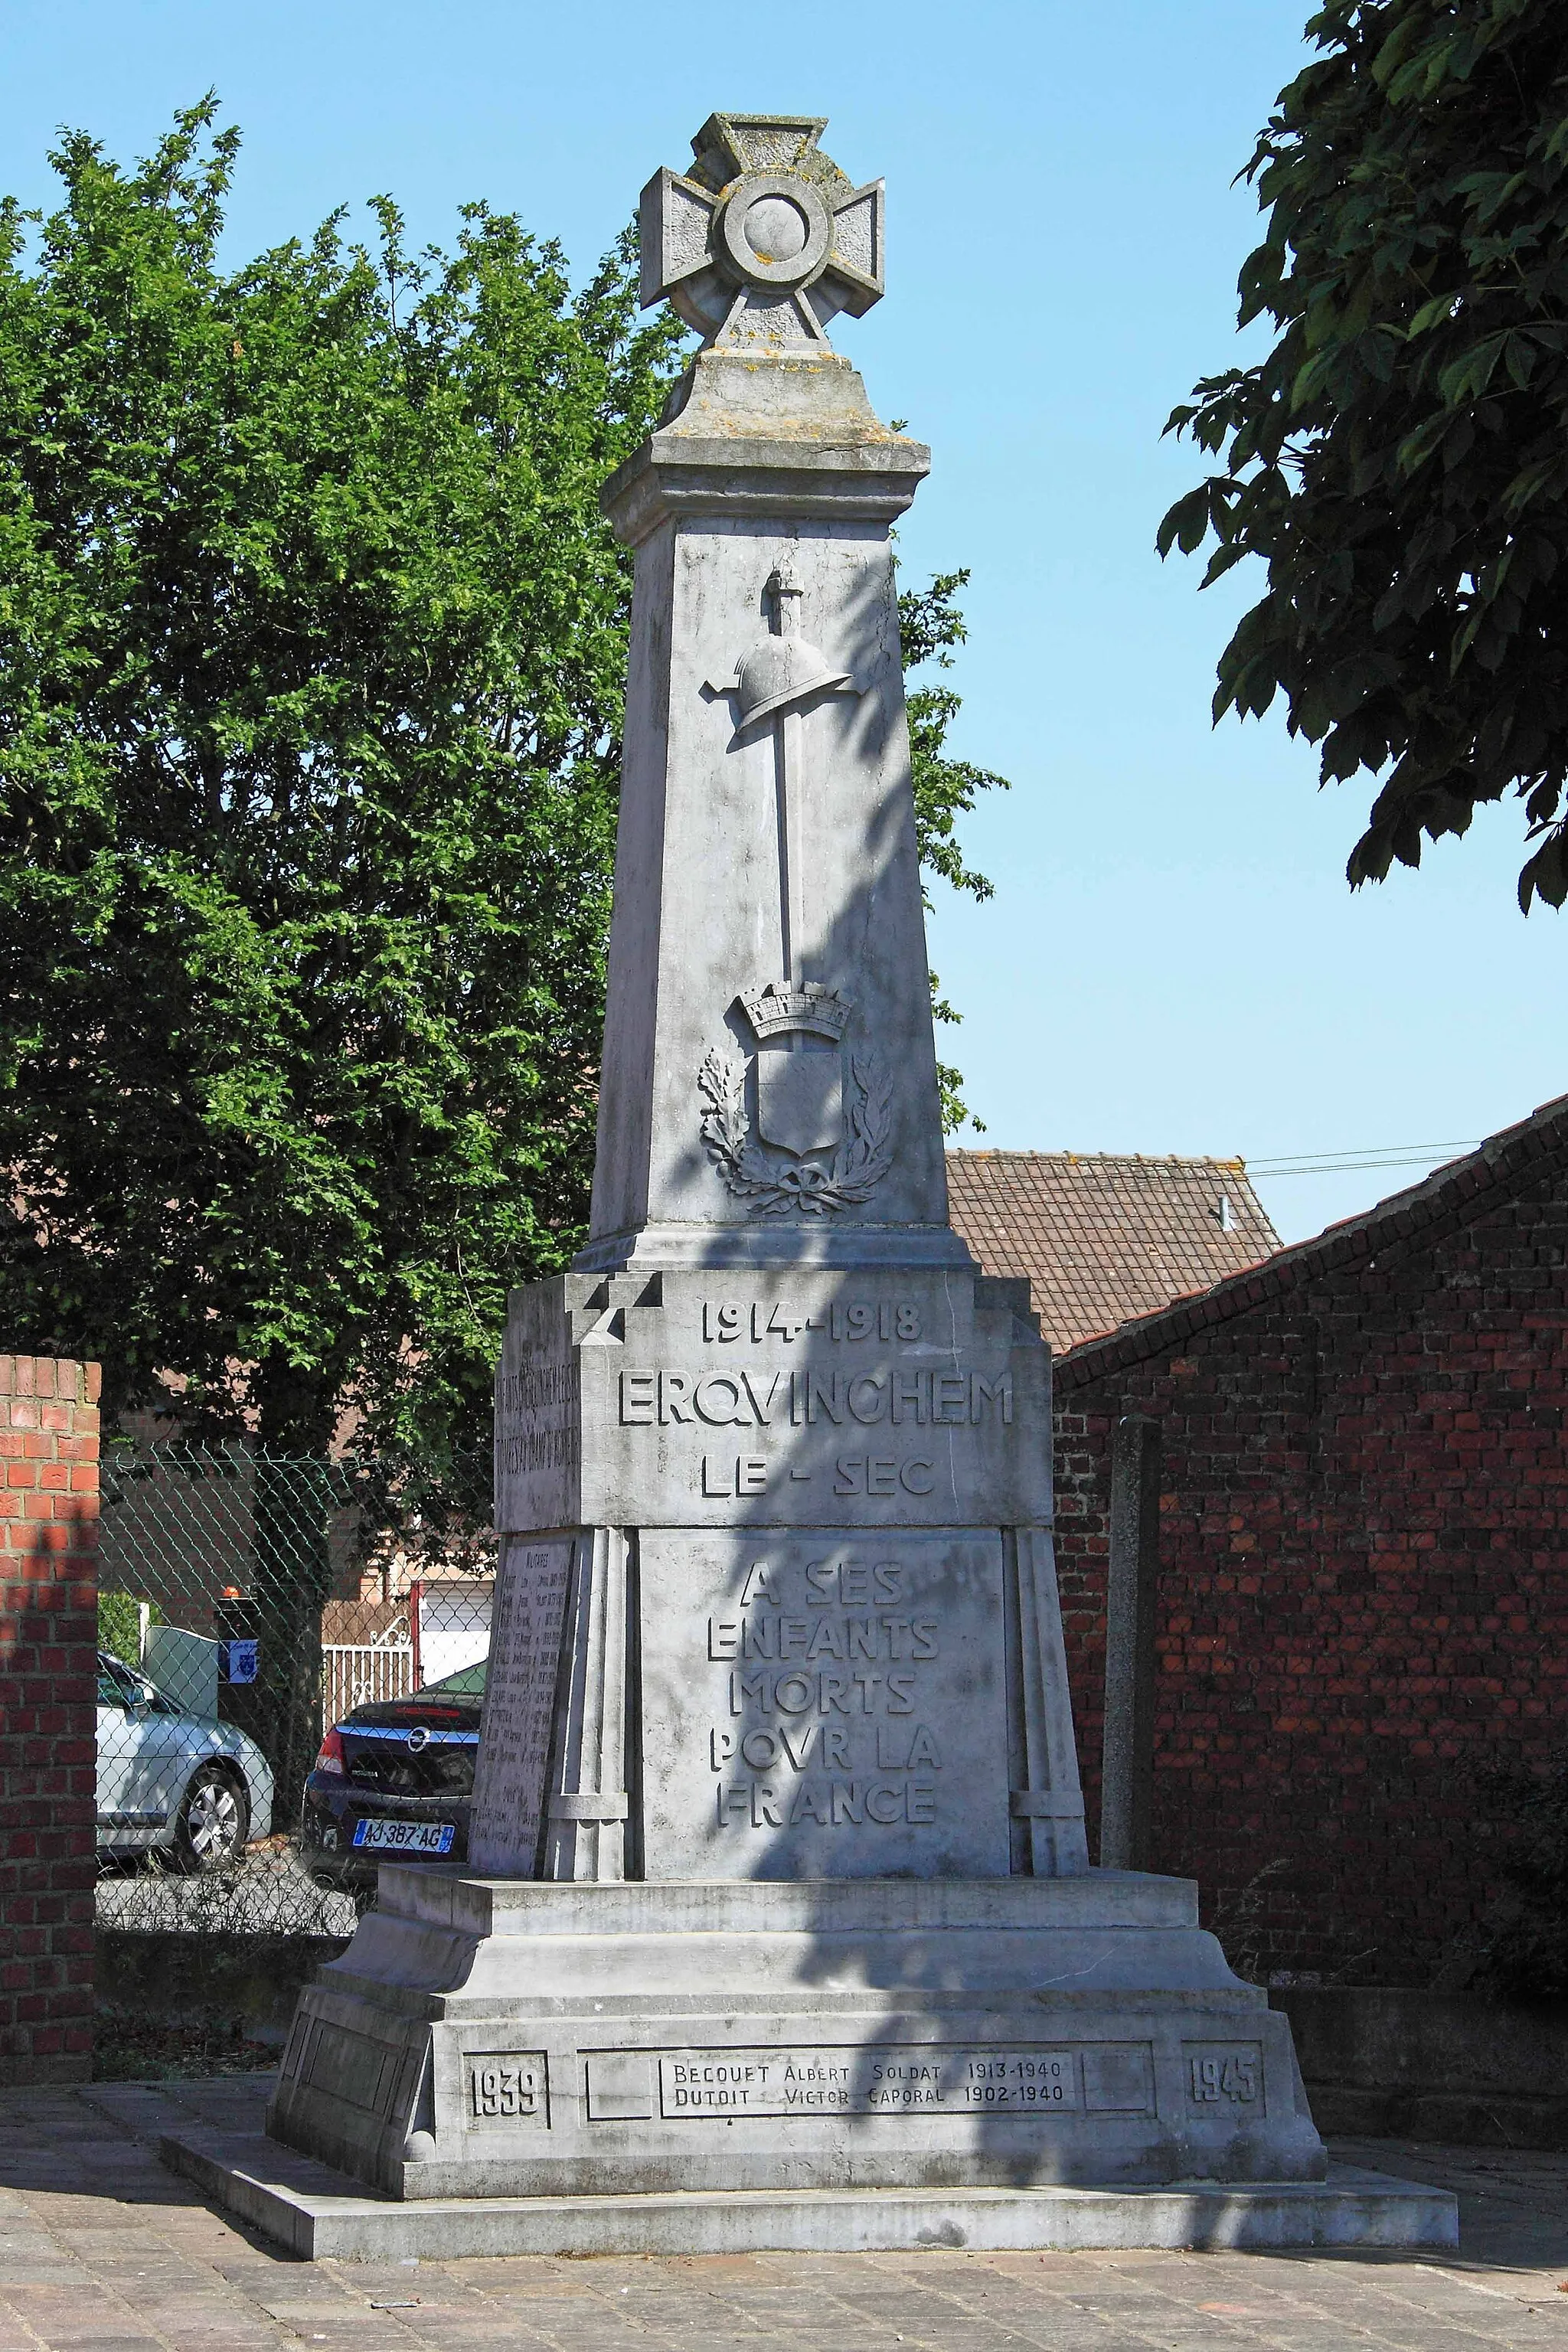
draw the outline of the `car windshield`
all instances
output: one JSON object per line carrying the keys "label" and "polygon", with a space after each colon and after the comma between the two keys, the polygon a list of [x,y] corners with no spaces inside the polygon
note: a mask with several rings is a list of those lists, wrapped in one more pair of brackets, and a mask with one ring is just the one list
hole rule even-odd
{"label": "car windshield", "polygon": [[107,1654],[98,1654],[98,1705],[143,1707],[150,1713],[174,1715],[183,1712],[174,1702],[148,1680],[126,1667],[120,1660]]}
{"label": "car windshield", "polygon": [[439,1696],[482,1696],[485,1687],[488,1666],[488,1658],[459,1670],[439,1681],[423,1685],[414,1696],[419,1698]]}

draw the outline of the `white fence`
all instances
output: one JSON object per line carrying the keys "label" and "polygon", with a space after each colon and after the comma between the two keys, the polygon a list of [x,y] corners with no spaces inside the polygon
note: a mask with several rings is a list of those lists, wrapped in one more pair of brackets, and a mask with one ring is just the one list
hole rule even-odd
{"label": "white fence", "polygon": [[322,1705],[324,1724],[330,1727],[359,1705],[406,1696],[415,1688],[414,1649],[410,1642],[371,1644],[336,1644],[322,1647]]}

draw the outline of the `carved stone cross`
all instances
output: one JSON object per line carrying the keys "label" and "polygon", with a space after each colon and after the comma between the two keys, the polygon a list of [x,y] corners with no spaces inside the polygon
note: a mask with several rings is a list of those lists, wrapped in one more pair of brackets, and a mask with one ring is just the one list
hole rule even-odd
{"label": "carved stone cross", "polygon": [[884,291],[882,182],[857,187],[816,145],[826,119],[715,113],[694,138],[694,164],[687,175],[662,169],[647,185],[640,202],[641,297],[644,308],[666,298],[710,348],[828,349],[826,323],[841,310],[859,317]]}

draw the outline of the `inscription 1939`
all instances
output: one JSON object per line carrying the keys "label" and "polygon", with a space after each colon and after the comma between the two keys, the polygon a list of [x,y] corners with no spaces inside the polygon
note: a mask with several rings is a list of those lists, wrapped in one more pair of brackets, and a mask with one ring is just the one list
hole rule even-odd
{"label": "inscription 1939", "polygon": [[468,2053],[464,2060],[469,2119],[475,2127],[548,2123],[547,2063],[544,2052]]}

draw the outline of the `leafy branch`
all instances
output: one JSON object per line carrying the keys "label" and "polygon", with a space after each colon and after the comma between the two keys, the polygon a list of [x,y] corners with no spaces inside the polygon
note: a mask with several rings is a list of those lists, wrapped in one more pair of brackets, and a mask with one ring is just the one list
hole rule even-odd
{"label": "leafy branch", "polygon": [[1520,906],[1568,898],[1568,635],[1559,572],[1568,548],[1568,30],[1548,0],[1331,0],[1307,25],[1318,55],[1281,95],[1247,168],[1268,227],[1240,272],[1239,325],[1267,316],[1277,332],[1266,359],[1204,380],[1167,424],[1222,464],[1172,507],[1158,533],[1160,553],[1212,546],[1205,586],[1251,555],[1268,566],[1268,591],[1240,622],[1221,658],[1214,712],[1259,716],[1281,697],[1289,728],[1319,746],[1324,784],[1366,772],[1377,788],[1346,870],[1352,886],[1419,863],[1424,841],[1467,832],[1477,806],[1518,796],[1533,848],[1519,877]]}

